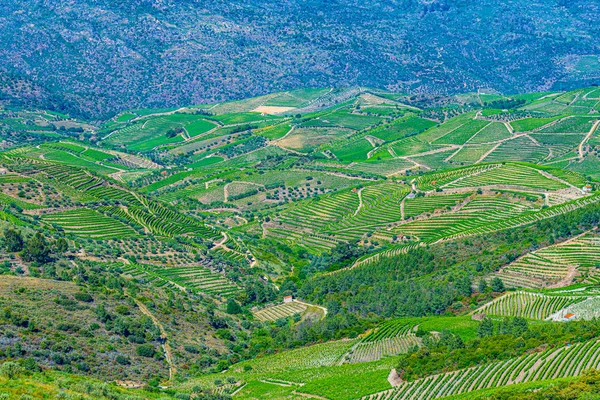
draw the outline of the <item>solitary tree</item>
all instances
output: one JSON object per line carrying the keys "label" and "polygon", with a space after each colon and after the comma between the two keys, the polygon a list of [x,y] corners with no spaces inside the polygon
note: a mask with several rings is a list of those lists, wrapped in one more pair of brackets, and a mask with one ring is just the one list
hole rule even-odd
{"label": "solitary tree", "polygon": [[503,292],[505,291],[505,287],[503,282],[500,278],[496,277],[492,279],[491,283],[491,287],[494,292]]}
{"label": "solitary tree", "polygon": [[8,252],[17,252],[23,250],[23,240],[22,236],[20,232],[9,228],[5,233],[5,246]]}
{"label": "solitary tree", "polygon": [[242,312],[242,308],[241,307],[235,300],[231,299],[229,299],[227,303],[227,313],[232,314],[239,314]]}
{"label": "solitary tree", "polygon": [[47,262],[49,258],[50,250],[46,240],[42,234],[38,232],[32,238],[27,241],[23,250],[22,256],[24,260],[29,262],[34,261],[39,263],[43,263]]}

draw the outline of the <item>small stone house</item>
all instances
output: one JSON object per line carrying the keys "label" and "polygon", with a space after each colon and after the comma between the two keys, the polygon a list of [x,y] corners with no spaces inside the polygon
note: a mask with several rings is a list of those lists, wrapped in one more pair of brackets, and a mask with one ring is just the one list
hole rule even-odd
{"label": "small stone house", "polygon": [[484,313],[476,313],[472,315],[472,320],[477,321],[481,321],[485,319],[486,318],[486,314]]}

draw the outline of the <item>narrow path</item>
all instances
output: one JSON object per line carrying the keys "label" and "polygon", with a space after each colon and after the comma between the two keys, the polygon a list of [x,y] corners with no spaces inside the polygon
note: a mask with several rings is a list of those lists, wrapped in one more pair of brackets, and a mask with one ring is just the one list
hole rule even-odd
{"label": "narrow path", "polygon": [[448,162],[458,153],[463,149],[463,146],[459,146],[459,148],[445,159],[444,158],[444,162]]}
{"label": "narrow path", "polygon": [[308,307],[316,307],[322,310],[323,312],[323,318],[325,318],[328,313],[328,312],[327,308],[324,307],[319,305],[307,303],[304,302],[296,299],[294,299],[293,302],[304,305]]}
{"label": "narrow path", "polygon": [[226,233],[227,232],[222,231],[221,233],[223,237],[220,241],[216,242],[212,249],[216,249],[222,247],[224,247],[224,244],[229,238]]}
{"label": "narrow path", "polygon": [[[451,144],[453,145],[443,145],[447,147],[442,147],[437,149],[431,150],[425,152],[413,154],[410,155],[410,157],[418,157],[436,154],[438,153],[457,149],[459,150],[463,147],[459,145]],[[404,157],[399,157],[402,158]]]}
{"label": "narrow path", "polygon": [[162,345],[165,355],[166,360],[169,365],[169,380],[172,381],[176,372],[176,368],[175,368],[172,355],[170,346],[168,342],[168,337],[166,332],[163,326],[160,322],[148,309],[142,302],[132,297],[134,301],[138,306],[141,312],[147,316],[152,319],[153,323],[158,327],[161,334],[161,338],[165,341]]}
{"label": "narrow path", "polygon": [[227,203],[228,201],[229,194],[228,191],[228,187],[230,184],[231,183],[227,183],[224,187],[224,203]]}
{"label": "narrow path", "polygon": [[514,128],[509,124],[511,123],[505,122],[503,122],[505,126],[511,135],[514,134]]}
{"label": "narrow path", "polygon": [[232,397],[239,393],[240,391],[246,387],[247,383],[245,383],[242,385],[233,392],[231,394]]}
{"label": "narrow path", "polygon": [[344,174],[341,172],[329,171],[325,170],[321,171],[314,170],[301,168],[295,168],[290,170],[291,171],[299,171],[306,172],[319,173],[327,175],[343,177],[344,178],[356,180],[371,181],[380,181],[381,179],[372,178],[368,178],[359,176],[352,176]]}
{"label": "narrow path", "polygon": [[578,188],[569,182],[566,181],[545,171],[533,168],[530,169],[533,169],[543,176],[547,178],[563,184],[582,193],[583,195],[583,189],[579,188]]}
{"label": "narrow path", "polygon": [[378,147],[375,147],[367,153],[367,159],[370,159],[373,155],[375,152],[376,151],[382,147],[380,146],[376,146]]}
{"label": "narrow path", "polygon": [[412,159],[413,158],[405,157],[401,157],[399,158],[404,159],[415,164],[415,166],[428,170],[431,170],[431,168]]}
{"label": "narrow path", "polygon": [[500,141],[489,150],[480,157],[474,164],[476,164],[480,163],[499,147],[503,142],[504,141]]}
{"label": "narrow path", "polygon": [[541,144],[534,138],[528,134],[524,135],[526,137],[536,146],[541,147]]}
{"label": "narrow path", "polygon": [[[471,141],[474,138],[483,130],[485,129],[493,123],[491,122],[490,122],[487,124],[479,130],[472,135],[469,139],[464,142],[464,146],[465,145]],[[462,149],[462,146],[461,147]]]}
{"label": "narrow path", "polygon": [[305,393],[294,391],[292,391],[292,394],[301,396],[303,397],[316,399],[323,400],[330,400],[328,398],[316,395]]}
{"label": "narrow path", "polygon": [[271,142],[269,145],[280,148],[281,149],[288,152],[298,155],[302,156],[306,156],[307,154],[308,153],[303,153],[298,151],[287,148],[283,146],[277,142]]}
{"label": "narrow path", "polygon": [[294,386],[290,383],[286,383],[275,381],[271,381],[262,379],[258,379],[258,381],[263,383],[275,385],[285,387],[289,387]]}
{"label": "narrow path", "polygon": [[362,207],[363,207],[362,192],[364,188],[360,188],[357,192],[358,197],[359,201],[359,204],[356,210],[353,215],[354,216],[356,216]]}
{"label": "narrow path", "polygon": [[584,158],[584,153],[583,148],[584,144],[588,141],[597,129],[600,124],[600,120],[597,120],[593,125],[588,133],[579,145],[578,150],[580,160]]}
{"label": "narrow path", "polygon": [[561,159],[554,161],[548,162],[544,164],[545,166],[554,164],[561,163],[565,161],[579,160],[579,157],[577,156],[575,157],[573,157]]}
{"label": "narrow path", "polygon": [[125,182],[122,177],[122,175],[124,171],[119,171],[112,173],[108,175],[110,177],[122,183],[126,183]]}
{"label": "narrow path", "polygon": [[373,148],[375,148],[380,145],[383,141],[371,135],[365,135],[364,138],[365,139],[370,143]]}
{"label": "narrow path", "polygon": [[405,219],[405,203],[406,197],[405,195],[400,204],[401,220],[404,221]]}
{"label": "narrow path", "polygon": [[576,93],[576,94],[574,98],[568,105],[571,106],[576,103],[576,102],[579,98],[580,96],[580,92]]}
{"label": "narrow path", "polygon": [[189,141],[191,137],[190,138],[189,132],[184,128],[186,127],[182,127],[183,131],[182,129],[181,136],[183,137],[184,141],[185,142]]}
{"label": "narrow path", "polygon": [[295,127],[296,126],[292,126],[290,130],[282,137],[274,141],[275,142],[276,142],[280,141],[284,139],[294,131]]}

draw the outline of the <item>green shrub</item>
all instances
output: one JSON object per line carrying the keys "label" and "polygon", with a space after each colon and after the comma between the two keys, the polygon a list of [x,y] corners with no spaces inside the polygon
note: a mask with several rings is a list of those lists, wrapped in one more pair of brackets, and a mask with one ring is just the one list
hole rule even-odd
{"label": "green shrub", "polygon": [[139,356],[151,358],[155,356],[156,350],[153,344],[143,344],[136,347],[136,352]]}
{"label": "green shrub", "polygon": [[13,379],[24,373],[25,369],[18,364],[14,362],[4,362],[0,367],[0,375],[8,379]]}
{"label": "green shrub", "polygon": [[188,344],[184,345],[185,352],[186,351],[192,354],[199,354],[200,352],[200,348],[199,350],[198,346],[191,344]]}
{"label": "green shrub", "polygon": [[93,298],[90,294],[81,292],[77,292],[79,293],[75,293],[74,297],[78,300],[84,302],[93,302]]}
{"label": "green shrub", "polygon": [[42,370],[33,358],[27,358],[23,360],[22,365],[26,370],[33,372],[39,372]]}
{"label": "green shrub", "polygon": [[115,307],[115,311],[120,314],[123,315],[128,315],[129,313],[129,309],[127,306],[123,305],[119,305]]}
{"label": "green shrub", "polygon": [[122,365],[126,365],[130,364],[130,361],[128,357],[121,355],[117,355],[117,356],[115,359],[117,363]]}

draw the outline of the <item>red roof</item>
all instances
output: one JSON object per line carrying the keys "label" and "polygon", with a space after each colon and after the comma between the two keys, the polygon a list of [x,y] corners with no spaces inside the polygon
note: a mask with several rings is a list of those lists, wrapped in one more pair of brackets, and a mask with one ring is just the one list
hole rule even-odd
{"label": "red roof", "polygon": [[576,315],[572,313],[567,313],[565,316],[565,318],[569,319],[570,318],[574,317]]}

